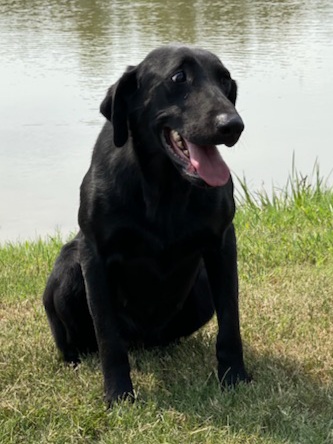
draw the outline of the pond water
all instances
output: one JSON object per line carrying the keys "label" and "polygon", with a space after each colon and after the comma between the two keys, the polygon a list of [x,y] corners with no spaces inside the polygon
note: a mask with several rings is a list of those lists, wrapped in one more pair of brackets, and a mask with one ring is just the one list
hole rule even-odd
{"label": "pond water", "polygon": [[293,155],[298,172],[310,176],[317,160],[323,178],[329,177],[333,164],[332,105],[333,97],[333,2],[329,0],[229,0],[225,2],[212,0],[178,1],[138,0],[134,2],[98,0],[92,2],[88,0],[14,0],[0,2],[0,242],[29,239],[53,234],[59,229],[64,235],[76,229],[80,182],[89,165],[93,145],[104,120],[99,113],[99,106],[109,85],[116,81],[128,64],[136,64],[154,47],[171,41],[180,41],[198,45],[215,52],[223,61],[239,84],[238,108],[247,128],[234,148],[221,147],[221,152],[235,175],[245,177],[251,190],[283,186],[291,172]]}

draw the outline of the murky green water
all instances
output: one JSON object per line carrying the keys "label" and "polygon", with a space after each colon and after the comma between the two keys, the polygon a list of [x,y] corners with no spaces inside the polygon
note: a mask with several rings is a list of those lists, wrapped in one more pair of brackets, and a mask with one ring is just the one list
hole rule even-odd
{"label": "murky green water", "polygon": [[108,86],[115,81],[127,65],[139,62],[154,46],[172,41],[182,41],[200,45],[218,54],[239,83],[238,108],[246,124],[246,130],[239,143],[232,150],[222,147],[222,152],[234,173],[240,176],[245,175],[251,187],[256,190],[263,184],[268,188],[274,183],[283,185],[290,171],[294,152],[299,171],[310,174],[317,158],[323,175],[328,175],[333,166],[332,106],[333,96],[333,2],[329,0],[296,0],[162,1],[59,0],[14,0],[0,3],[0,241],[54,233],[57,226],[65,233],[76,228],[79,184],[89,164],[92,147],[104,120],[97,110]]}

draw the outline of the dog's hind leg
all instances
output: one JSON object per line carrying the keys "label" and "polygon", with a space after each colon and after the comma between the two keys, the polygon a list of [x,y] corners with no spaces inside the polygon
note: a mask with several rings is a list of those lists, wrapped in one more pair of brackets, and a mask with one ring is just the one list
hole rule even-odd
{"label": "dog's hind leg", "polygon": [[71,332],[66,328],[66,324],[62,321],[54,305],[54,298],[57,298],[57,291],[47,286],[43,296],[43,301],[49,323],[56,345],[60,352],[65,362],[70,363],[76,363],[80,362],[78,350],[76,346],[73,342],[71,338]]}
{"label": "dog's hind leg", "polygon": [[76,259],[77,253],[75,240],[64,246],[56,262],[53,270],[48,280],[43,297],[43,301],[52,333],[57,346],[61,353],[65,362],[76,363],[80,362],[80,355],[97,351],[97,345],[92,320],[88,308],[85,292],[84,282],[79,262]]}

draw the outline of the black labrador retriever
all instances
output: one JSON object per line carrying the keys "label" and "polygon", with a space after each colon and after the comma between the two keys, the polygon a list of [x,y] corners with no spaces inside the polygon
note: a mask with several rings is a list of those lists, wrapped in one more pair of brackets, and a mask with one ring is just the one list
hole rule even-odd
{"label": "black labrador retriever", "polygon": [[99,350],[104,378],[106,399],[109,405],[122,398],[134,397],[128,355],[129,348],[136,345],[149,347],[164,345],[191,334],[207,323],[216,311],[218,324],[216,349],[219,379],[223,385],[233,385],[239,381],[249,381],[244,365],[239,322],[236,237],[232,222],[235,210],[231,174],[215,145],[222,143],[230,147],[237,142],[245,126],[235,107],[237,87],[229,72],[215,55],[202,49],[180,45],[166,45],[153,50],[139,65],[130,67],[109,90],[99,109],[107,120],[95,144],[90,167],[81,184],[79,216],[80,231],[74,239],[63,247],[47,283],[43,298],[44,304],[55,341],[65,361],[77,363],[83,354]]}

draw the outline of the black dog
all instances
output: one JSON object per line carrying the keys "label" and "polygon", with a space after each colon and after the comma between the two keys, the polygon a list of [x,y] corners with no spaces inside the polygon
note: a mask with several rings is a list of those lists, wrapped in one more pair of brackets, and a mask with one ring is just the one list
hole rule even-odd
{"label": "black dog", "polygon": [[215,55],[205,50],[178,45],[167,45],[154,50],[136,67],[130,67],[110,89],[100,108],[107,120],[96,142],[90,167],[82,183],[79,216],[80,231],[74,240],[63,247],[47,284],[43,298],[50,325],[57,345],[67,362],[78,362],[80,355],[99,349],[102,366],[107,403],[111,404],[117,399],[134,396],[127,350],[132,345],[155,346],[166,344],[193,333],[207,322],[216,310],[219,329],[216,348],[219,378],[222,384],[230,385],[249,379],[244,366],[239,324],[236,240],[232,221],[235,210],[232,181],[229,170],[215,145],[222,144],[233,146],[238,140],[244,128],[243,122],[235,108],[237,87],[229,72]]}

